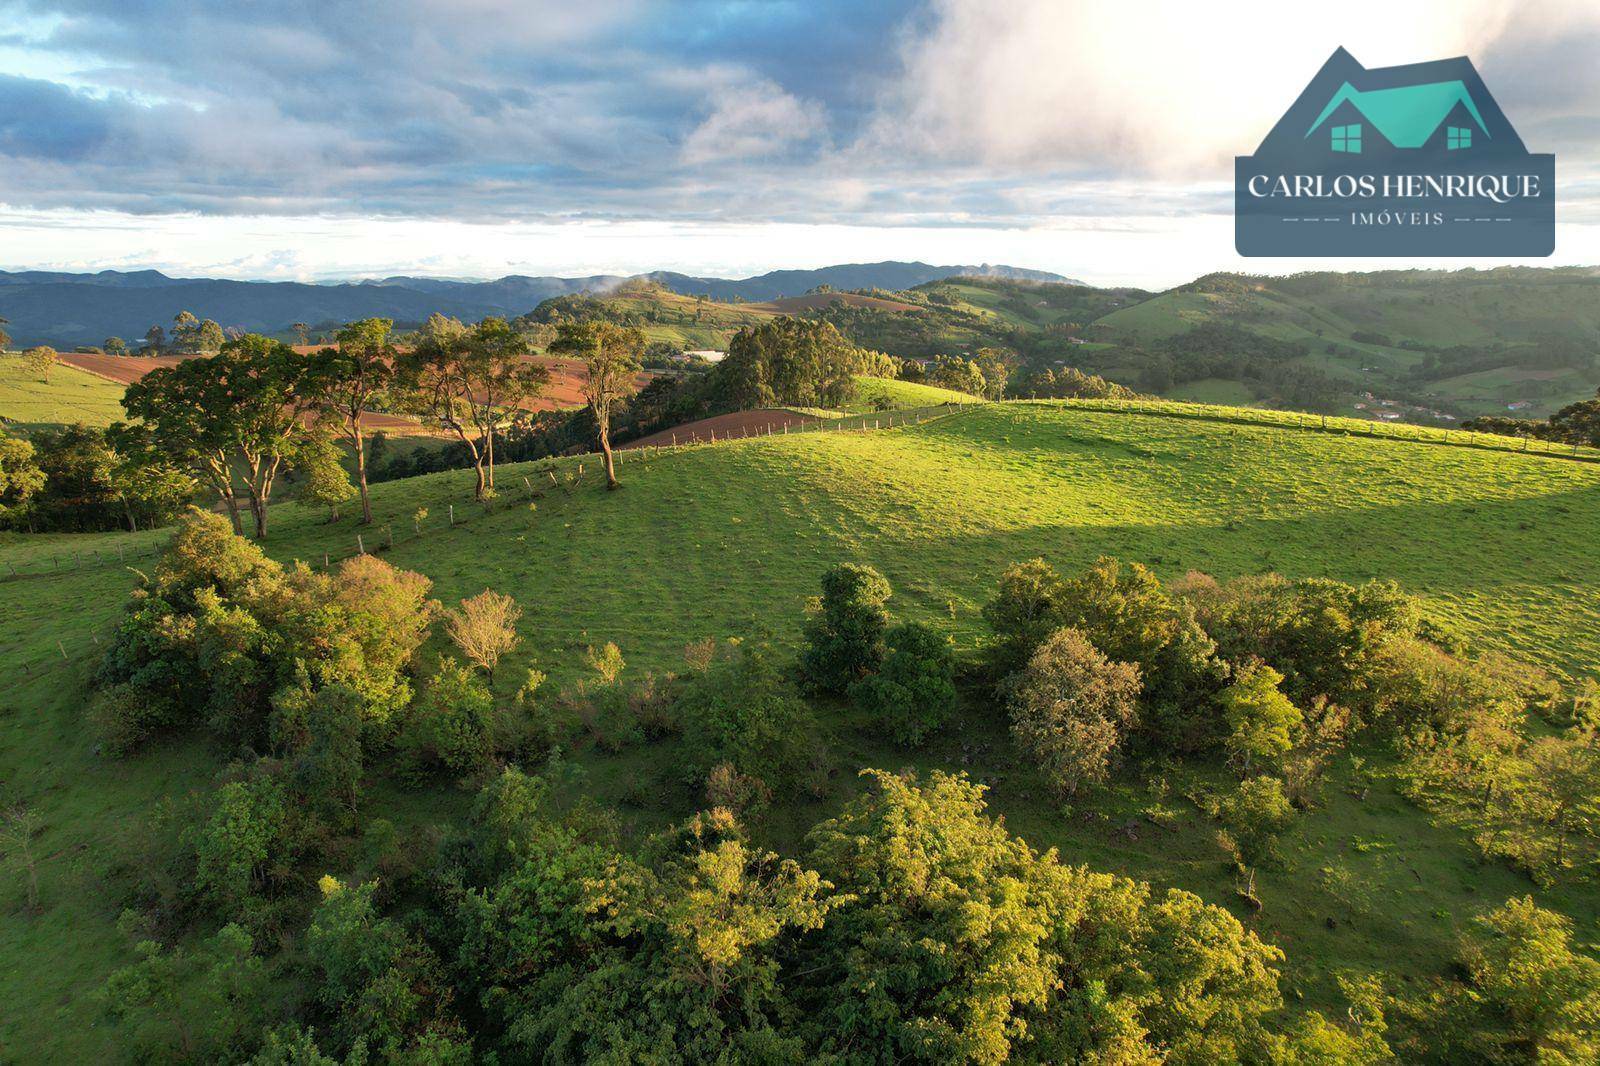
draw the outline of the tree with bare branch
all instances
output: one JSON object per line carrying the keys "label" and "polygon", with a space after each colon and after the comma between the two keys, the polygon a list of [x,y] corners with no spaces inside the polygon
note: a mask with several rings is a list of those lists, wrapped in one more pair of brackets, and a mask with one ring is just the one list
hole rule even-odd
{"label": "tree with bare branch", "polygon": [[479,595],[463,599],[458,607],[444,611],[445,630],[467,659],[485,669],[491,684],[498,661],[521,642],[515,627],[523,612],[512,597],[486,589]]}

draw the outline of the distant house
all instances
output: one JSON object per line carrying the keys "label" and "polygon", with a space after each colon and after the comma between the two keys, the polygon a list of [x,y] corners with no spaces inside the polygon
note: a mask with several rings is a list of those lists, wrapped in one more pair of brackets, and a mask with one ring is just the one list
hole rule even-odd
{"label": "distant house", "polygon": [[1357,90],[1347,81],[1332,97],[1306,133],[1308,139],[1325,128],[1328,148],[1333,153],[1359,154],[1377,149],[1405,149],[1442,148],[1447,151],[1470,150],[1478,133],[1484,141],[1490,136],[1477,106],[1463,82],[1458,80],[1365,91]]}
{"label": "distant house", "polygon": [[691,360],[696,359],[714,363],[721,361],[726,355],[726,351],[712,350],[690,350],[683,352],[684,356]]}
{"label": "distant house", "polygon": [[1533,406],[1532,401],[1517,401],[1507,405],[1507,409],[1513,411],[1519,411],[1524,410]]}

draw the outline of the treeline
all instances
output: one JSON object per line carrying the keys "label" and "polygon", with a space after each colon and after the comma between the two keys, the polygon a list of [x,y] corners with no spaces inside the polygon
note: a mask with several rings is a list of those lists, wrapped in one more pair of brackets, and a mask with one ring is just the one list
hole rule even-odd
{"label": "treeline", "polygon": [[[1595,767],[1593,692],[1565,696],[1534,670],[1459,655],[1432,641],[1411,600],[1392,585],[1258,577],[1220,583],[1196,574],[1167,587],[1140,566],[1107,558],[1068,578],[1037,559],[1008,568],[984,614],[993,634],[981,663],[961,663],[935,629],[891,618],[891,586],[871,567],[844,564],[827,572],[797,659],[758,639],[690,644],[682,671],[630,681],[614,644],[589,648],[585,681],[553,695],[543,674],[526,667],[496,694],[491,680],[516,660],[518,605],[491,591],[442,609],[424,578],[362,555],[325,574],[279,566],[215,515],[193,514],[128,607],[96,675],[93,714],[109,750],[129,754],[165,735],[202,731],[234,759],[211,788],[180,800],[142,848],[124,922],[142,958],[111,977],[103,998],[131,1057],[175,1061],[958,1061],[1339,1063],[1590,1060],[1599,1048],[1600,965],[1579,950],[1570,921],[1521,899],[1485,914],[1461,942],[1458,970],[1421,985],[1389,987],[1380,974],[1345,976],[1343,1015],[1285,1010],[1280,953],[1227,912],[1196,897],[1069,865],[1009,834],[965,775],[864,772],[864,789],[810,831],[802,853],[783,858],[755,842],[770,809],[824,790],[833,761],[815,701],[849,701],[890,742],[916,749],[960,715],[962,697],[1006,714],[1017,751],[1064,797],[1096,790],[1125,758],[1226,761],[1234,783],[1198,797],[1254,901],[1253,870],[1280,862],[1276,838],[1300,811],[1316,806],[1327,762],[1354,737],[1395,745],[1425,791],[1478,790],[1479,780],[1431,770],[1459,742],[1453,765],[1487,765],[1479,724],[1518,731],[1528,706],[1565,707],[1569,760]],[[653,800],[703,809],[657,834],[629,840],[613,814],[587,801],[567,757],[590,744],[611,750],[670,743],[679,791]],[[465,825],[419,833],[363,816],[373,787],[472,782],[479,794]],[[1543,860],[1549,877],[1582,876],[1599,826],[1531,804],[1525,812],[1568,837]],[[1594,797],[1600,789],[1539,781],[1546,759],[1517,786]],[[268,967],[288,979],[289,996],[266,996]]]}
{"label": "treeline", "polygon": [[1486,416],[1462,422],[1462,427],[1466,430],[1570,444],[1600,447],[1600,391],[1596,398],[1567,405],[1545,420],[1536,420],[1499,416]]}
{"label": "treeline", "polygon": [[[609,440],[613,416],[633,391],[645,342],[642,333],[603,323],[568,323],[557,330],[549,348],[585,363],[585,411],[553,418],[529,417],[521,411],[548,387],[549,370],[530,359],[530,339],[501,319],[489,317],[472,326],[435,314],[415,333],[396,335],[388,318],[350,323],[334,332],[335,345],[301,356],[285,343],[253,333],[220,342],[216,354],[154,369],[126,389],[122,404],[130,419],[103,432],[82,427],[33,434],[30,441],[0,435],[0,525],[30,529],[85,530],[166,522],[188,502],[208,490],[240,532],[248,513],[257,538],[267,536],[271,504],[285,478],[296,476],[299,498],[332,511],[355,498],[364,522],[372,521],[368,491],[372,443],[365,416],[372,411],[401,412],[454,439],[453,445],[388,474],[464,465],[475,469],[477,498],[494,496],[496,460],[503,459],[507,430],[514,459],[584,443],[599,442],[610,483],[616,484]],[[343,467],[347,453],[354,468],[354,485]]]}

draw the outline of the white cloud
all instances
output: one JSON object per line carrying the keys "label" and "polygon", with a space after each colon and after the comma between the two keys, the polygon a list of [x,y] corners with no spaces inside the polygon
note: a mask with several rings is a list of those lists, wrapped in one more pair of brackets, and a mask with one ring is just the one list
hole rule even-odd
{"label": "white cloud", "polygon": [[[1177,0],[1130,0],[1065,4],[1055,0],[936,0],[928,31],[903,43],[904,79],[883,102],[862,147],[864,154],[895,157],[908,152],[933,161],[969,161],[1028,170],[1146,173],[1175,177],[1215,176],[1232,155],[1249,153],[1335,47],[1343,45],[1368,67],[1477,53],[1513,25],[1517,7],[1499,0],[1356,0],[1310,9],[1273,0],[1244,0],[1227,6]],[[1574,3],[1556,11],[1540,2],[1540,14],[1559,14],[1564,24],[1596,14]]]}
{"label": "white cloud", "polygon": [[818,138],[826,129],[826,117],[820,104],[798,98],[768,79],[734,79],[714,70],[707,75],[716,84],[709,95],[711,112],[684,139],[681,156],[684,162],[693,165],[726,160],[752,161],[772,158]]}

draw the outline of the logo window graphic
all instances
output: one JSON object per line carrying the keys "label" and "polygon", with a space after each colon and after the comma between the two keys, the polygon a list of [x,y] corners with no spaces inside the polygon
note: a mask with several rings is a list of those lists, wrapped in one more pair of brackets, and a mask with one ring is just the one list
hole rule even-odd
{"label": "logo window graphic", "polygon": [[1554,250],[1554,156],[1529,152],[1467,57],[1369,70],[1342,48],[1334,53],[1252,155],[1236,158],[1236,245],[1242,256],[1546,256]]}

